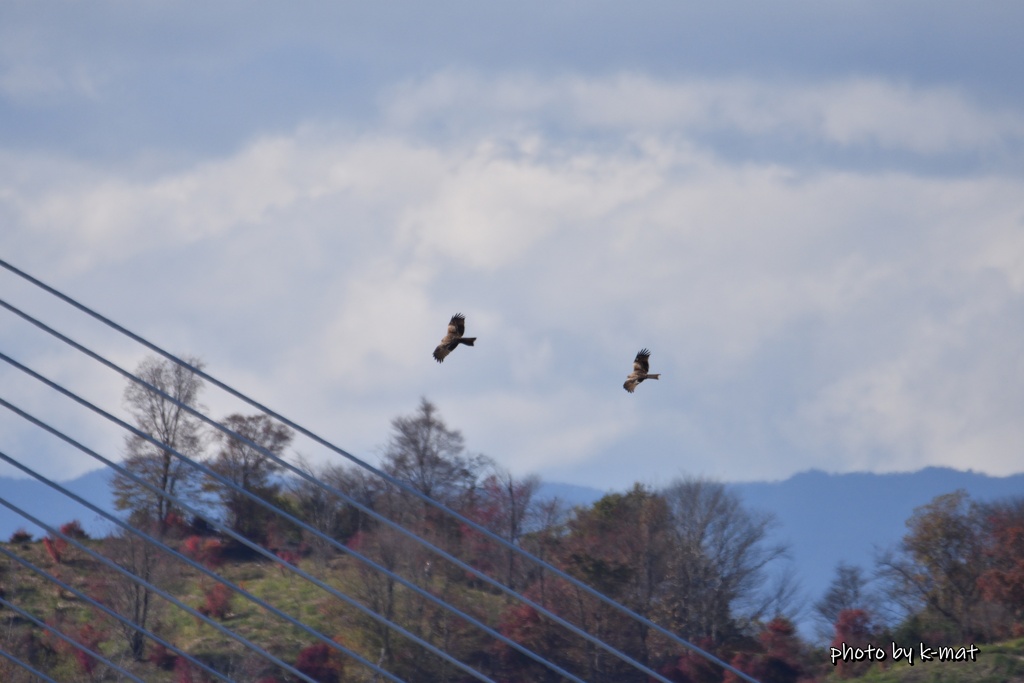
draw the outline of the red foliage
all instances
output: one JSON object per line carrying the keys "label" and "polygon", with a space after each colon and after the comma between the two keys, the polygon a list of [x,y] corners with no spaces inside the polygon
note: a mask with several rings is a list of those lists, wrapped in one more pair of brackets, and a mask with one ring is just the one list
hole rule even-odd
{"label": "red foliage", "polygon": [[83,530],[79,521],[77,520],[73,520],[66,523],[60,527],[60,532],[65,535],[76,540],[85,540],[89,538],[88,534]]}
{"label": "red foliage", "polygon": [[13,544],[27,543],[32,541],[33,537],[31,533],[27,532],[24,528],[19,528],[10,536],[9,542]]}
{"label": "red foliage", "polygon": [[332,648],[325,643],[319,643],[305,648],[299,652],[295,665],[296,669],[322,683],[340,683],[343,672],[343,663]]}
{"label": "red foliage", "polygon": [[185,539],[182,548],[183,552],[189,557],[198,561],[202,550],[202,545],[203,541],[202,537],[196,536],[193,535]]}
{"label": "red foliage", "polygon": [[[799,643],[793,624],[786,619],[777,617],[764,626],[757,638],[761,651],[755,654],[743,653],[737,654],[731,663],[735,668],[748,674],[763,683],[797,683],[804,673],[804,668],[800,660]],[[722,683],[739,683],[742,679],[732,672],[727,672]]]}
{"label": "red foliage", "polygon": [[1005,605],[1018,620],[1024,618],[1024,509],[1016,510],[1007,506],[998,509],[990,515],[987,521],[987,533],[985,553],[990,559],[992,566],[979,577],[978,585],[985,599]]}
{"label": "red foliage", "polygon": [[[837,618],[835,626],[835,635],[830,647],[842,649],[844,645],[855,648],[870,645],[873,628],[869,615],[864,610],[856,609],[848,609],[840,612]],[[860,662],[839,660],[836,665],[836,669],[840,678],[847,678],[859,675],[865,671],[872,663],[866,660]]]}
{"label": "red foliage", "polygon": [[219,539],[213,538],[205,538],[202,547],[202,560],[208,567],[213,568],[220,567],[224,562],[223,552],[224,550],[224,544]]}
{"label": "red foliage", "polygon": [[173,669],[179,657],[160,643],[156,643],[153,647],[148,659],[154,665],[161,669],[169,671]]}
{"label": "red foliage", "polygon": [[[284,562],[293,566],[297,565],[300,558],[299,553],[286,549],[282,549],[275,552],[276,556]],[[282,575],[285,575],[288,571],[286,567],[279,565],[277,565]]]}
{"label": "red foliage", "polygon": [[174,668],[175,672],[175,683],[199,683],[197,677],[193,675],[193,670],[191,664],[183,658],[178,657]]}
{"label": "red foliage", "polygon": [[218,619],[224,619],[230,611],[230,603],[233,596],[232,590],[222,583],[218,583],[204,592],[205,603],[197,609],[203,615]]}
{"label": "red foliage", "polygon": [[74,627],[68,624],[60,624],[61,619],[55,620],[47,620],[48,625],[62,631],[73,641],[82,647],[76,646],[69,642],[49,635],[45,636],[52,644],[51,649],[70,657],[74,660],[81,672],[91,677],[98,663],[97,659],[83,648],[99,653],[99,645],[107,638],[108,634],[88,624],[80,627]]}
{"label": "red foliage", "polygon": [[[751,675],[755,667],[754,656],[749,653],[741,652],[735,655],[729,663],[738,670]],[[731,671],[727,671],[722,679],[722,683],[743,683],[744,679],[735,674]]]}
{"label": "red foliage", "polygon": [[528,643],[544,638],[544,623],[538,611],[529,605],[520,603],[512,606],[503,613],[499,627],[501,632],[512,640],[519,643]]}
{"label": "red foliage", "polygon": [[94,657],[84,650],[80,649],[75,649],[75,659],[81,671],[87,675],[91,675],[95,669],[97,661]]}
{"label": "red foliage", "polygon": [[51,539],[49,536],[43,538],[43,544],[47,552],[55,564],[60,564],[62,560],[62,555],[67,546],[67,542],[62,538]]}
{"label": "red foliage", "polygon": [[224,545],[218,538],[202,537],[193,535],[185,539],[182,548],[185,555],[211,569],[219,567],[224,563],[223,555]]}
{"label": "red foliage", "polygon": [[349,539],[346,545],[352,550],[359,552],[366,541],[365,533],[361,530],[354,533]]}
{"label": "red foliage", "polygon": [[[717,665],[712,663],[703,657],[691,651],[687,652],[681,656],[669,667],[661,670],[660,673],[675,683],[718,683],[723,680],[722,675],[722,669]],[[707,639],[702,639],[696,644],[706,650],[713,649],[713,644]]]}

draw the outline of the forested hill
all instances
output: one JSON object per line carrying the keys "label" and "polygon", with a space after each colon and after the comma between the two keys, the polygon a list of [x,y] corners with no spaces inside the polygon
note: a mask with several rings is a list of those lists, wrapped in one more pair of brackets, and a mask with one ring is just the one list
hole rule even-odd
{"label": "forested hill", "polygon": [[775,538],[789,543],[803,589],[813,602],[822,596],[833,576],[836,564],[841,561],[862,567],[870,572],[876,549],[885,549],[897,543],[907,531],[906,522],[916,507],[926,504],[939,495],[962,489],[979,502],[1024,495],[1024,474],[1002,477],[992,477],[976,472],[930,467],[911,473],[876,474],[866,473],[831,474],[815,470],[800,473],[780,482],[755,482],[730,485],[751,508],[769,511],[776,515],[779,523],[774,532]]}
{"label": "forested hill", "polygon": [[[899,541],[906,530],[905,523],[914,508],[929,502],[937,495],[963,489],[975,500],[987,501],[1015,495],[1024,495],[1024,473],[1008,477],[993,477],[974,472],[932,467],[910,473],[884,474],[858,473],[830,474],[816,470],[800,473],[782,481],[729,484],[750,508],[774,513],[779,523],[773,531],[773,539],[788,543],[804,594],[813,602],[825,592],[839,560],[870,569],[876,548],[886,548]],[[41,483],[31,480],[0,477],[0,497],[42,517],[43,521],[57,525],[77,518],[90,536],[103,536],[110,527],[90,512]],[[64,484],[68,489],[107,509],[112,509],[108,472],[96,470]],[[543,483],[538,493],[542,497],[558,497],[571,505],[588,505],[605,493],[597,489],[565,483]],[[0,539],[8,539],[17,528],[24,528],[37,537],[43,533],[6,508],[0,508]],[[622,491],[631,484],[623,483]]]}
{"label": "forested hill", "polygon": [[[906,532],[906,522],[915,508],[926,504],[939,495],[963,489],[978,503],[1024,495],[1024,473],[1001,478],[948,468],[930,467],[915,472],[884,474],[862,473],[832,474],[816,470],[799,473],[783,481],[735,483],[727,486],[740,494],[745,504],[752,509],[769,512],[776,516],[778,524],[771,533],[772,540],[786,543],[808,607],[826,592],[839,562],[862,567],[870,575],[877,551],[895,546]],[[600,499],[601,491],[584,487],[553,483],[542,486],[540,494],[560,497],[570,504],[585,504]],[[809,610],[799,622],[804,635],[811,634]]]}

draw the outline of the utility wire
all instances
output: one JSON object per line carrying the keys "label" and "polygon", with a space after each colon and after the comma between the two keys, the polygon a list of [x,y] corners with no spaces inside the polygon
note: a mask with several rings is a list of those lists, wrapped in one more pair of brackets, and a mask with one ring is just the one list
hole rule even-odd
{"label": "utility wire", "polygon": [[416,497],[503,546],[524,557],[614,609],[738,676],[749,683],[759,683],[756,679],[730,665],[719,658],[658,624],[615,601],[583,582],[492,532],[481,525],[373,466],[289,419],[145,339],[83,304],[17,268],[1,258],[0,266],[6,269],[88,315],[209,382],[215,386],[309,438]]}
{"label": "utility wire", "polygon": [[0,655],[9,661],[20,667],[31,674],[49,683],[57,683],[57,681],[42,673],[26,662],[1,649],[0,650]]}
{"label": "utility wire", "polygon": [[[79,599],[129,627],[139,632],[214,676],[228,683],[233,683],[230,679],[177,647],[169,642],[111,609],[24,558],[0,546],[0,553],[30,570],[49,582],[74,595]],[[6,455],[1,454],[4,459],[9,461]]]}
{"label": "utility wire", "polygon": [[[23,618],[28,620],[38,627],[43,629],[110,668],[139,683],[146,683],[144,681],[108,659],[101,654],[76,641],[58,630],[43,622],[29,613],[12,604],[0,596],[0,604],[10,609]],[[1,498],[0,502],[4,502]]]}
{"label": "utility wire", "polygon": [[[113,416],[0,352],[0,359],[136,435],[148,441],[217,480],[292,523],[324,540],[445,609],[479,627],[487,633],[572,681],[584,683],[577,677],[474,618],[368,558],[248,491],[241,488],[229,480]],[[188,512],[205,520],[220,531],[342,600],[481,680],[490,679],[419,637],[354,600],[350,597],[248,540],[178,498],[164,492],[56,429],[0,397],[0,404],[20,416],[70,444],[155,494],[173,502]],[[376,670],[376,666],[357,655],[351,654],[363,663]],[[39,479],[46,480],[30,470],[25,471]],[[79,499],[80,504],[93,508],[89,503]]]}
{"label": "utility wire", "polygon": [[[187,564],[194,569],[226,586],[251,602],[285,620],[294,626],[350,657],[394,681],[401,683],[400,679],[389,674],[348,648],[306,625],[244,589],[170,547],[161,541],[128,524],[33,470],[0,451],[0,459],[34,478],[125,530],[130,532],[169,555]],[[121,474],[127,474],[122,468],[117,468]],[[272,559],[277,557],[263,550]],[[278,557],[278,564],[282,562]],[[238,540],[243,540],[239,535]]]}
{"label": "utility wire", "polygon": [[[86,355],[173,404],[232,438],[257,450],[274,462],[418,543],[489,585],[530,607],[567,630],[608,652],[622,661],[663,683],[670,683],[665,677],[650,668],[539,604],[451,554],[338,489],[323,483],[272,452],[131,373],[10,304],[0,298],[1,306]],[[190,459],[95,407],[1,353],[0,358],[110,420],[140,436],[204,472],[207,471]],[[571,680],[578,680],[572,675],[447,603],[427,595],[431,600],[461,617],[466,618],[489,634]],[[391,572],[311,527],[303,526],[338,549],[354,555],[379,571]],[[274,506],[248,492],[239,491],[290,522],[294,520]],[[413,590],[423,593],[419,587],[412,585]],[[399,577],[403,585],[411,585]],[[165,494],[154,490],[159,496]]]}
{"label": "utility wire", "polygon": [[9,501],[0,497],[0,504],[43,529],[53,538],[60,537],[105,566],[117,572],[137,584],[144,587],[217,630],[268,660],[308,683],[317,683],[316,681],[259,646],[204,615],[148,581],[123,568],[116,563],[92,550],[74,538],[55,529]]}

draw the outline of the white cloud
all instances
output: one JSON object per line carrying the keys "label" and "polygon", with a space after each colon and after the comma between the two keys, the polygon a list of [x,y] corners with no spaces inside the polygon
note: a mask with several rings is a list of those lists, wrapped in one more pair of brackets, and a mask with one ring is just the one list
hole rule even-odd
{"label": "white cloud", "polygon": [[957,88],[912,86],[881,79],[855,78],[821,84],[747,79],[664,81],[639,73],[624,72],[612,77],[579,77],[542,78],[527,74],[497,78],[466,71],[446,71],[396,89],[386,103],[389,119],[397,126],[412,126],[428,121],[461,126],[488,127],[498,122],[513,129],[535,116],[560,125],[621,131],[650,130],[692,135],[716,131],[732,131],[752,136],[779,135],[791,142],[798,140],[828,143],[843,147],[870,146],[927,155],[993,149],[1012,140],[1019,144],[1024,135],[1024,119],[1018,111],[986,109]]}
{"label": "white cloud", "polygon": [[[920,175],[905,169],[879,171],[732,160],[700,136],[710,126],[757,136],[793,129],[802,137],[848,146],[875,145],[924,154],[969,149],[982,153],[1006,136],[1021,136],[1020,117],[984,109],[951,90],[909,88],[882,81],[845,81],[819,86],[725,81],[671,82],[628,73],[605,79],[522,76],[492,79],[446,72],[390,91],[385,123],[359,132],[322,123],[255,140],[234,153],[150,178],[56,161],[31,163],[58,171],[15,176],[0,189],[0,206],[15,226],[0,242],[46,280],[59,274],[143,325],[195,345],[190,350],[277,399],[291,417],[330,427],[345,447],[364,454],[385,439],[389,419],[413,410],[421,394],[435,401],[451,424],[467,431],[470,449],[499,455],[516,469],[584,467],[625,444],[642,443],[649,453],[635,453],[635,477],[675,476],[680,452],[731,480],[811,464],[828,469],[942,463],[1004,472],[1024,444],[1017,420],[1024,398],[1004,385],[1021,380],[1019,326],[1011,323],[1024,289],[1023,180],[1013,175]],[[479,342],[439,366],[429,358],[449,315],[464,311]],[[666,380],[630,398],[620,388],[636,349],[650,345]],[[467,124],[457,137],[431,133],[434,119]],[[154,297],[168,304],[162,311],[146,310]],[[663,401],[655,417],[642,401]]]}

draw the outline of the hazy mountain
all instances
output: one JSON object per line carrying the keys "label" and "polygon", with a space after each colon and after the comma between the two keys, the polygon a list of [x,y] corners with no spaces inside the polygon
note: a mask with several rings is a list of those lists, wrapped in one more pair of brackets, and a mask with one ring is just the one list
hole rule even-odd
{"label": "hazy mountain", "polygon": [[[58,527],[65,522],[77,519],[87,533],[94,537],[108,534],[113,526],[97,514],[80,505],[63,494],[36,480],[0,477],[0,501],[5,501],[37,518],[43,523]],[[58,483],[63,487],[106,511],[113,511],[112,498],[109,485],[110,473],[105,470],[95,470],[71,481]],[[0,504],[0,540],[6,541],[16,529],[24,528],[38,538],[45,535],[44,531],[4,505]]]}
{"label": "hazy mountain", "polygon": [[963,489],[976,501],[989,501],[1007,497],[1024,495],[1024,474],[1002,477],[992,477],[972,471],[965,472],[946,468],[929,467],[913,473],[875,474],[866,473],[830,474],[819,471],[807,471],[780,482],[731,484],[731,488],[739,493],[748,506],[773,513],[779,522],[773,536],[790,544],[791,557],[808,600],[808,608],[823,595],[833,577],[836,564],[841,561],[862,566],[870,576],[874,563],[875,551],[895,546],[906,532],[905,523],[916,507],[926,504],[936,496]]}
{"label": "hazy mountain", "polygon": [[[783,481],[727,484],[737,492],[749,508],[773,513],[778,523],[772,532],[772,540],[785,542],[790,547],[790,559],[799,579],[806,602],[806,612],[801,620],[801,631],[807,636],[812,634],[811,605],[822,597],[834,575],[836,565],[841,561],[863,567],[868,575],[872,573],[876,551],[894,546],[906,532],[905,523],[915,508],[942,494],[964,488],[974,500],[987,501],[1024,494],[1024,473],[1002,478],[969,471],[965,472],[946,468],[929,467],[913,473],[879,474],[864,473],[832,474],[814,470],[797,474]],[[539,493],[545,497],[557,496],[574,505],[591,503],[604,495],[602,491],[572,485],[544,484]]]}

